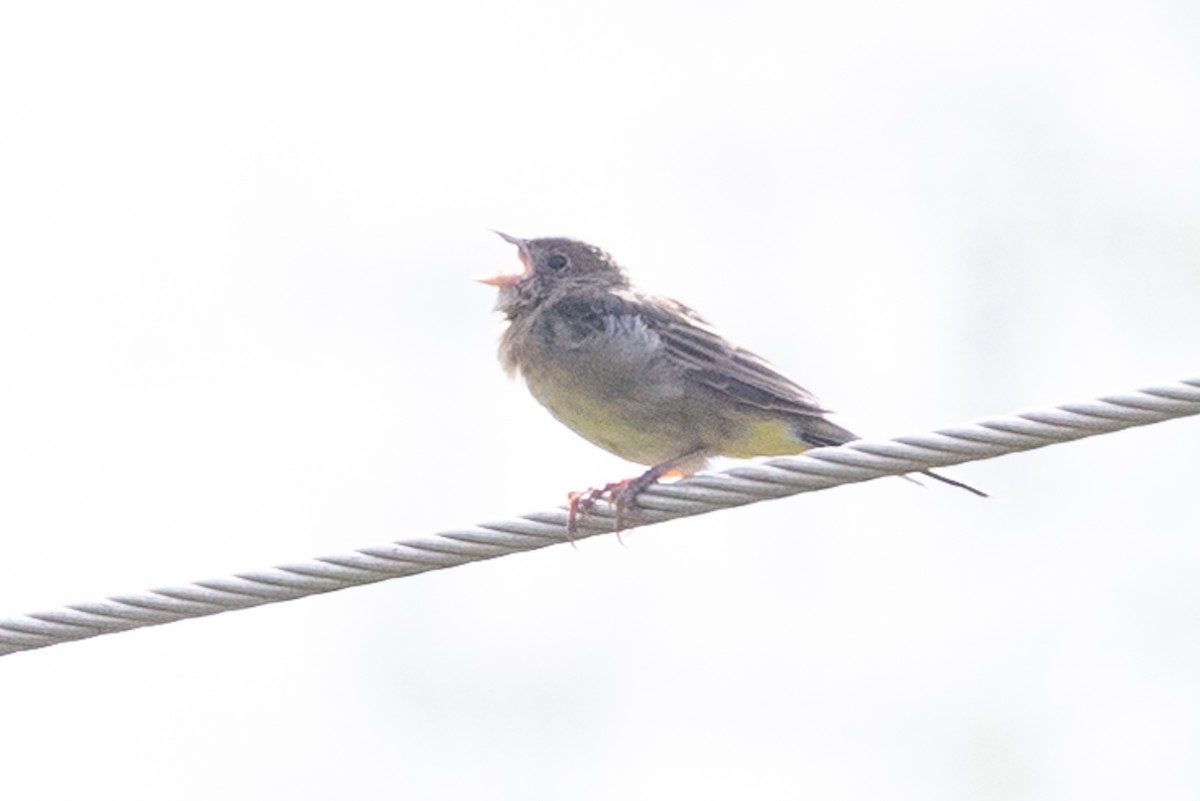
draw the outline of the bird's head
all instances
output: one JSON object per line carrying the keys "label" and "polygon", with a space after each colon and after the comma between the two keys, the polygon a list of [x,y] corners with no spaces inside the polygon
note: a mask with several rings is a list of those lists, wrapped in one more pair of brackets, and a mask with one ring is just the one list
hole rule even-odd
{"label": "bird's head", "polygon": [[511,317],[546,300],[566,293],[627,287],[630,283],[624,272],[609,254],[597,247],[581,241],[565,238],[522,239],[496,231],[501,238],[517,247],[523,271],[519,273],[508,273],[482,279],[482,283],[497,287],[500,291],[496,308]]}

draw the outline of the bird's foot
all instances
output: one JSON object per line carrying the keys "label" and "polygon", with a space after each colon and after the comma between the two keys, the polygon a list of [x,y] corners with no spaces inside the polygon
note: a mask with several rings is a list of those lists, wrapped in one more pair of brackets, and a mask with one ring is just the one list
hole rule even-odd
{"label": "bird's foot", "polygon": [[619,539],[622,532],[634,526],[626,525],[638,517],[636,501],[640,494],[663,478],[684,474],[676,468],[675,460],[653,467],[638,477],[609,483],[599,488],[593,488],[581,493],[575,492],[569,494],[567,537],[572,541],[578,530],[579,521],[587,514],[598,501],[607,500],[612,504],[614,512],[614,530]]}
{"label": "bird's foot", "polygon": [[607,499],[614,507],[614,529],[618,536],[625,530],[627,521],[631,516],[637,494],[644,490],[645,486],[635,487],[641,478],[612,482],[601,487],[589,489],[583,492],[573,492],[569,494],[567,537],[572,541],[577,533],[580,520],[590,512],[597,502]]}

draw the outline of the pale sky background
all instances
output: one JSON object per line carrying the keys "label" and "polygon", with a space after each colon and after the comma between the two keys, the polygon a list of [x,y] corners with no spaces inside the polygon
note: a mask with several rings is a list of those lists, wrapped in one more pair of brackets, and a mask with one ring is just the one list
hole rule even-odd
{"label": "pale sky background", "polygon": [[[638,471],[564,430],[497,367],[494,292],[471,280],[515,266],[513,250],[487,231],[581,237],[610,249],[646,287],[678,296],[821,396],[845,424],[873,437],[908,433],[1200,375],[1200,6],[1190,0],[1128,2],[642,3],[6,3],[0,23],[0,616],[200,579],[551,507],[568,493]],[[0,660],[0,755],[5,799],[578,799],[1180,799],[1200,796],[1200,535],[1196,515],[1200,419],[1174,422],[947,471],[995,494],[992,500],[891,479],[756,506],[595,540],[340,593],[11,656]]]}

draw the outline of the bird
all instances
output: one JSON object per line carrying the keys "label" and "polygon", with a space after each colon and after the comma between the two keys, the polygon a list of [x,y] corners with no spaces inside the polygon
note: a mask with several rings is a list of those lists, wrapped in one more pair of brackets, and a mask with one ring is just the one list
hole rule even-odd
{"label": "bird", "polygon": [[[637,495],[664,478],[690,476],[715,456],[742,458],[796,454],[812,448],[841,445],[860,437],[826,418],[830,413],[815,395],[788,378],[760,356],[732,342],[695,311],[677,300],[639,290],[619,263],[602,248],[575,239],[560,237],[525,239],[495,231],[505,241],[515,246],[523,269],[478,280],[499,290],[495,307],[508,321],[499,343],[499,358],[509,377],[520,375],[532,395],[560,422],[594,444],[626,460],[649,467],[642,475],[570,495],[568,533],[573,535],[581,517],[602,497],[613,501],[618,534],[635,511]],[[922,474],[985,498],[982,490],[929,471]]]}

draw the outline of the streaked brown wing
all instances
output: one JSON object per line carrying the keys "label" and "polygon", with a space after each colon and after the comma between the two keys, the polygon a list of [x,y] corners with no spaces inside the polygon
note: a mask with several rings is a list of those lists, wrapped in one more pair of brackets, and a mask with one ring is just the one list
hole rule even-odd
{"label": "streaked brown wing", "polygon": [[639,309],[661,339],[672,359],[697,381],[723,394],[732,400],[761,409],[800,416],[822,416],[827,413],[814,395],[777,372],[770,364],[753,353],[730,343],[690,308],[670,299],[638,294],[634,300]]}

